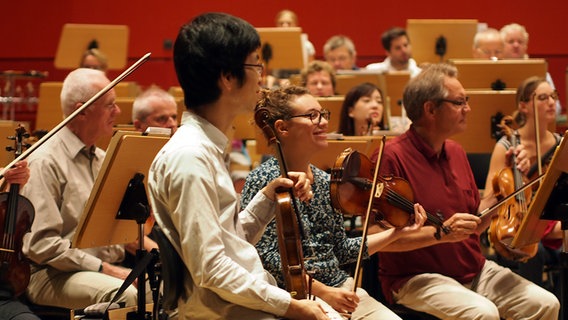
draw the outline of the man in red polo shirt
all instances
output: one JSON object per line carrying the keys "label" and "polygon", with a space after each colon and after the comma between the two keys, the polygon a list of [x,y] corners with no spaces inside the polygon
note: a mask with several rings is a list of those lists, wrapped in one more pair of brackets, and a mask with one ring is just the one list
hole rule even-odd
{"label": "man in red polo shirt", "polygon": [[431,314],[442,319],[557,319],[560,303],[553,294],[491,261],[485,259],[480,250],[479,234],[489,226],[490,219],[480,219],[476,214],[496,202],[493,196],[481,200],[463,147],[448,138],[465,130],[467,114],[471,111],[465,91],[458,79],[455,67],[444,64],[434,64],[424,70],[409,82],[403,94],[403,102],[408,116],[413,124],[404,134],[387,142],[381,161],[381,174],[398,176],[408,180],[414,191],[415,201],[423,205],[426,211],[440,214],[450,232],[442,234],[438,241],[434,236],[435,226],[425,226],[412,237],[401,239],[389,247],[389,252],[379,252],[379,275],[384,294],[389,302],[401,304],[413,309]]}

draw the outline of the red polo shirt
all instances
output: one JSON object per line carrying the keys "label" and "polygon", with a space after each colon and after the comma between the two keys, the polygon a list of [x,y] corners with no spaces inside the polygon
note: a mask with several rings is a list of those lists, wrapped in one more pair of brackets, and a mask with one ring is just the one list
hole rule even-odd
{"label": "red polo shirt", "polygon": [[[418,135],[413,126],[407,132],[394,139],[387,141],[380,164],[380,173],[384,176],[390,175],[404,178],[409,182],[414,192],[414,202],[418,202],[431,214],[440,213],[445,221],[456,212],[476,214],[480,202],[479,193],[465,152],[459,144],[451,140],[445,140],[440,156]],[[398,291],[403,284],[414,275],[425,273],[438,273],[453,278],[461,283],[469,283],[484,265],[485,259],[481,252],[479,237],[476,233],[465,240],[455,243],[443,243],[407,252],[379,252],[379,276],[385,296],[389,302],[393,304],[392,291]],[[376,161],[377,153],[376,151],[371,160]]]}

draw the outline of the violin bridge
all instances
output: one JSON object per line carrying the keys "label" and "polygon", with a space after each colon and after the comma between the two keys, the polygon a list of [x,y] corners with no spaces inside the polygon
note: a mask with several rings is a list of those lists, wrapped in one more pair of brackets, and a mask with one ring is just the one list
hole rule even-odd
{"label": "violin bridge", "polygon": [[384,183],[377,183],[376,185],[375,192],[374,198],[380,198],[384,190]]}

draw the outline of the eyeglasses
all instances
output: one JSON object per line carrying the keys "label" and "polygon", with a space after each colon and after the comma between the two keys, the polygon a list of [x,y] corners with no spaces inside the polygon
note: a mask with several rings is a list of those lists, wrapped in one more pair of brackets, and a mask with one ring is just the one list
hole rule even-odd
{"label": "eyeglasses", "polygon": [[540,101],[546,101],[550,99],[548,98],[552,98],[554,101],[558,101],[559,97],[558,98],[558,94],[556,91],[550,94],[543,93],[543,94],[536,95],[536,98]]}
{"label": "eyeglasses", "polygon": [[442,102],[447,102],[452,104],[455,106],[463,108],[463,106],[464,108],[467,104],[468,106],[469,96],[465,96],[463,100],[442,99],[439,100]]}
{"label": "eyeglasses", "polygon": [[329,110],[323,109],[321,110],[313,110],[309,113],[292,116],[288,117],[290,118],[303,117],[309,118],[313,124],[319,125],[321,122],[322,117],[328,121],[329,121],[331,113]]}
{"label": "eyeglasses", "polygon": [[244,63],[243,66],[246,67],[250,67],[255,68],[259,75],[262,75],[264,69],[264,65],[263,63],[257,64],[252,64]]}

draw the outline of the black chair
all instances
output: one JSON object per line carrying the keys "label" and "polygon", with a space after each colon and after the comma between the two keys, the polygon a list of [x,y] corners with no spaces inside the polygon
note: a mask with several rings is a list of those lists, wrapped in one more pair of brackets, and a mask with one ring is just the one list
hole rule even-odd
{"label": "black chair", "polygon": [[475,179],[476,184],[478,189],[484,189],[489,167],[491,157],[491,153],[468,153],[467,157]]}
{"label": "black chair", "polygon": [[163,289],[162,306],[164,310],[172,310],[177,308],[177,302],[179,298],[187,298],[187,295],[184,289],[184,277],[188,277],[189,275],[181,258],[161,229],[156,222],[152,230],[152,234],[158,245],[161,264],[162,264],[161,269],[163,284]]}
{"label": "black chair", "polygon": [[28,306],[30,310],[42,320],[68,320],[72,319],[72,316],[76,314],[82,313],[82,310],[77,310],[60,307],[40,305],[32,303],[26,296],[24,293],[19,298],[20,301]]}

